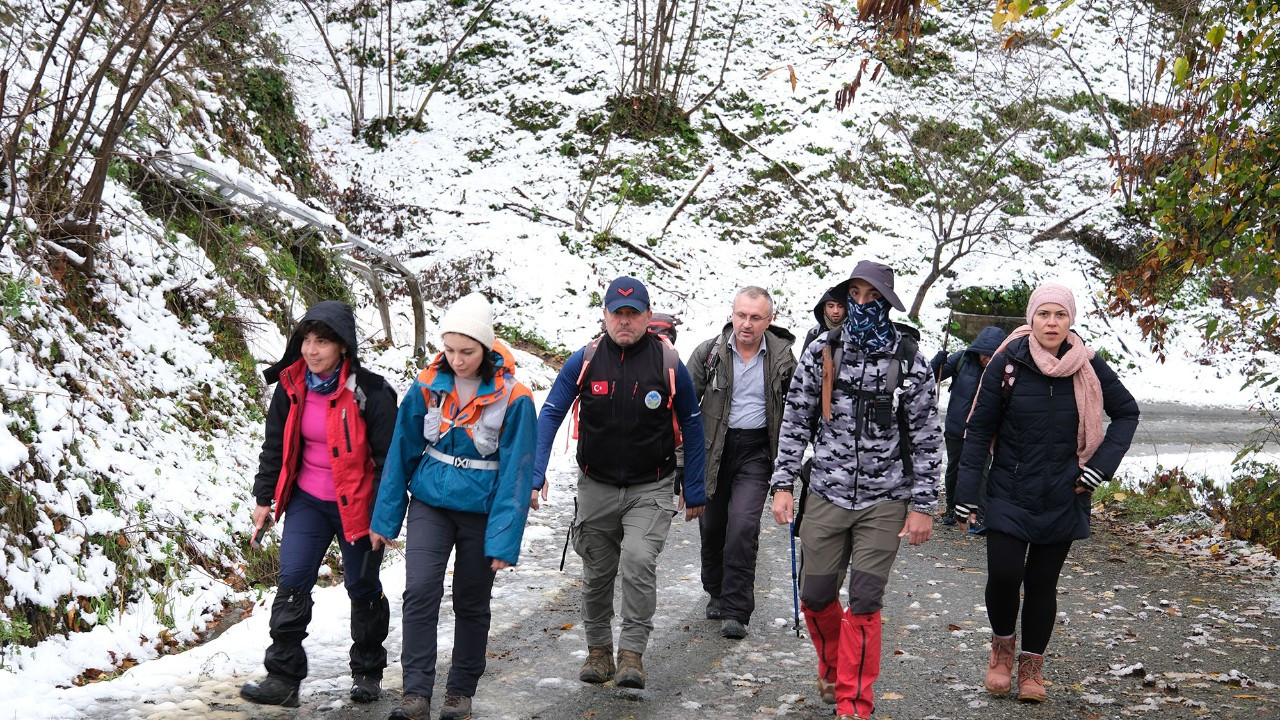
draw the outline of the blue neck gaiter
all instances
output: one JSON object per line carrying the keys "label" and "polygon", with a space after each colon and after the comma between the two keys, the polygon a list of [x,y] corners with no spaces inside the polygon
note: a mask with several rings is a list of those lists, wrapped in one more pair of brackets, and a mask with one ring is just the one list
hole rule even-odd
{"label": "blue neck gaiter", "polygon": [[308,369],[305,374],[308,391],[317,393],[323,395],[327,395],[333,393],[337,386],[340,375],[340,365],[331,374],[328,378],[323,378]]}
{"label": "blue neck gaiter", "polygon": [[892,324],[888,316],[890,306],[887,299],[882,298],[865,304],[856,304],[850,299],[846,299],[848,313],[845,323],[855,346],[865,354],[869,354],[885,348],[892,342],[894,335]]}

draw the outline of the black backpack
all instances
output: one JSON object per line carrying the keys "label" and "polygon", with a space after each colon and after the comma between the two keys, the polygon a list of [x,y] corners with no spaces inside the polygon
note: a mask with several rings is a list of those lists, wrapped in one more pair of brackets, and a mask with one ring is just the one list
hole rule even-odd
{"label": "black backpack", "polygon": [[675,344],[677,333],[676,326],[680,323],[679,319],[672,315],[664,313],[658,313],[654,312],[648,324],[649,332],[667,340],[672,344]]}

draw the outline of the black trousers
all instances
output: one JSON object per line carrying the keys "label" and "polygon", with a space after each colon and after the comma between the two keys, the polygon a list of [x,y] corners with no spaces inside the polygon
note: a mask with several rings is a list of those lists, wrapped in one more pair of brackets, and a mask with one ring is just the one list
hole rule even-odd
{"label": "black trousers", "polygon": [[721,598],[721,617],[748,624],[755,608],[754,589],[762,512],[766,500],[772,467],[767,429],[742,430],[728,429],[726,433],[715,493],[708,501],[699,522],[702,564],[701,575],[704,590],[712,596]]}
{"label": "black trousers", "polygon": [[986,536],[988,564],[988,577],[985,594],[990,623],[994,634],[1004,636],[1014,634],[1022,594],[1022,650],[1042,655],[1047,647],[1056,617],[1057,583],[1072,541],[1049,544],[1028,543],[1005,533],[988,530]]}

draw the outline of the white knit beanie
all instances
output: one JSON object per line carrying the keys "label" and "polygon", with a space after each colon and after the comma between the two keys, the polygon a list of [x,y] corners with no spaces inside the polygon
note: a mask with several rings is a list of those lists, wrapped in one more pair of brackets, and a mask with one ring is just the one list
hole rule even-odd
{"label": "white knit beanie", "polygon": [[481,293],[473,292],[457,300],[445,313],[440,323],[440,331],[442,335],[446,333],[458,333],[469,337],[479,342],[487,349],[492,349],[495,339],[492,321],[492,308],[488,300]]}

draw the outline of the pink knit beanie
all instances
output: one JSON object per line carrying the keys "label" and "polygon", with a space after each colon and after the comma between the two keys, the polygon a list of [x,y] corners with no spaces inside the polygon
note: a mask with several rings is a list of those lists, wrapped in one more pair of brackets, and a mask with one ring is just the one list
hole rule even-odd
{"label": "pink knit beanie", "polygon": [[1077,311],[1073,294],[1067,287],[1056,283],[1046,283],[1041,285],[1031,294],[1026,311],[1026,321],[1029,326],[1040,305],[1047,303],[1055,303],[1065,308],[1069,316],[1070,323],[1074,325]]}

